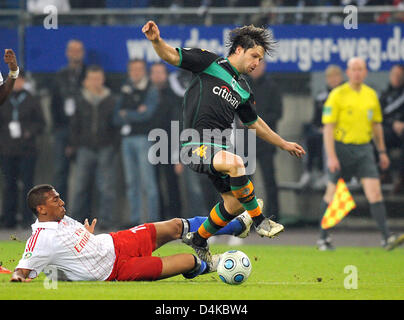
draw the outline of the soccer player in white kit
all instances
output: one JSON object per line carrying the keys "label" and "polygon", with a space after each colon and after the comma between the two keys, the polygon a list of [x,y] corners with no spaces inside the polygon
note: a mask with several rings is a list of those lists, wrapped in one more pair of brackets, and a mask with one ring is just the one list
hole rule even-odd
{"label": "soccer player in white kit", "polygon": [[[192,254],[185,253],[162,257],[152,256],[152,252],[167,242],[181,238],[184,228],[183,219],[177,218],[161,222],[143,224],[127,230],[96,235],[93,234],[96,222],[95,218],[90,226],[86,218],[84,225],[65,215],[64,203],[55,189],[50,185],[38,185],[31,189],[27,196],[27,203],[38,219],[32,226],[33,231],[32,235],[28,240],[22,257],[12,275],[11,281],[29,281],[37,276],[46,266],[56,267],[58,271],[58,279],[76,281],[93,281],[116,280],[120,281],[151,280],[157,280],[181,274],[186,278],[192,278],[204,273],[216,271],[217,263],[214,268]],[[221,255],[216,255],[217,262]]]}
{"label": "soccer player in white kit", "polygon": [[0,105],[2,105],[5,101],[11,92],[13,88],[15,80],[18,77],[19,73],[19,68],[17,64],[17,60],[15,55],[12,49],[5,49],[4,60],[6,64],[8,64],[9,68],[9,72],[7,80],[3,82],[3,78],[1,72],[0,73]]}

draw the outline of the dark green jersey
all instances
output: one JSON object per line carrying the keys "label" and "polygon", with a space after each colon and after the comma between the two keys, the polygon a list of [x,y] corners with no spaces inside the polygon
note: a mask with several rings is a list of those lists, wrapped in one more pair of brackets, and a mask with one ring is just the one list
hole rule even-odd
{"label": "dark green jersey", "polygon": [[203,131],[205,129],[212,130],[216,129],[216,136],[222,136],[222,141],[226,141],[226,137],[230,136],[230,132],[234,118],[236,113],[242,122],[247,125],[254,123],[258,118],[255,109],[255,100],[246,81],[230,63],[228,59],[217,55],[206,50],[193,48],[176,48],[180,56],[180,62],[178,67],[191,71],[193,74],[193,78],[185,94],[183,104],[183,125],[184,129],[191,128],[195,129],[200,135],[202,142],[212,142],[210,138],[206,136]]}

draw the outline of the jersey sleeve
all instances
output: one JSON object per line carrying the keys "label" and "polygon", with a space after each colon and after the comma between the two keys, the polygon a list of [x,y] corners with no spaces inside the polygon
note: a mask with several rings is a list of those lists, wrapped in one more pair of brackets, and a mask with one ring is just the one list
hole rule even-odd
{"label": "jersey sleeve", "polygon": [[202,72],[204,70],[213,62],[220,56],[207,50],[196,48],[176,48],[180,56],[180,61],[177,67],[196,73]]}
{"label": "jersey sleeve", "polygon": [[4,84],[3,83],[3,78],[1,72],[0,73],[0,85]]}
{"label": "jersey sleeve", "polygon": [[322,122],[323,124],[336,123],[338,118],[339,111],[338,96],[337,91],[333,90],[334,91],[331,91],[327,99],[324,104],[322,114]]}
{"label": "jersey sleeve", "polygon": [[23,254],[16,268],[17,269],[27,269],[31,270],[28,278],[34,278],[38,276],[43,270],[46,266],[50,264],[51,258],[52,248],[49,246],[53,245],[46,239],[42,233],[41,237],[40,231],[33,234],[28,240]]}
{"label": "jersey sleeve", "polygon": [[240,105],[236,110],[236,112],[243,124],[247,126],[251,125],[257,121],[258,120],[258,116],[255,109],[255,104],[256,104],[254,96],[251,93],[249,98],[245,103]]}

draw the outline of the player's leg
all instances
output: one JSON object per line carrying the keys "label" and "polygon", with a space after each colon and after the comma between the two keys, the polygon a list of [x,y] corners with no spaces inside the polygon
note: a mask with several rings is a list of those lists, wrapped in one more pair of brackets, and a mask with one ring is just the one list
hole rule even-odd
{"label": "player's leg", "polygon": [[[217,204],[211,211],[208,218],[202,224],[196,232],[187,234],[182,240],[187,244],[192,246],[195,250],[200,258],[209,262],[211,258],[207,242],[209,238],[223,228],[227,226],[229,222],[246,210],[254,222],[257,232],[262,235],[273,236],[282,231],[283,231],[283,226],[273,222],[263,216],[254,193],[254,188],[251,181],[247,177],[243,161],[240,157],[230,152],[220,150],[214,155],[212,163],[216,173],[221,173],[223,177],[210,176],[213,181],[215,186],[222,195],[223,201]],[[223,183],[227,180],[227,185]]]}
{"label": "player's leg", "polygon": [[[162,279],[182,274],[187,273],[194,269],[196,265],[195,256],[191,254],[187,253],[181,253],[183,254],[178,254],[167,256],[161,258],[162,262],[162,272],[158,279]],[[205,267],[206,269],[206,262]]]}
{"label": "player's leg", "polygon": [[218,263],[220,259],[220,255],[213,255],[210,265],[191,254],[178,254],[162,258],[154,256],[152,256],[152,252],[169,241],[179,239],[183,228],[181,219],[176,218],[167,221],[140,225],[130,229],[111,233],[115,245],[118,250],[117,265],[116,270],[110,280],[114,279],[120,281],[150,281],[169,277],[183,273],[185,278],[192,278],[201,274],[216,271]]}
{"label": "player's leg", "polygon": [[[179,274],[184,274],[185,277],[192,278],[200,274],[210,272],[216,271],[220,256],[217,254],[212,257],[207,265],[205,261],[191,255],[194,259],[191,267],[188,267],[192,264],[185,262],[185,258],[180,255],[177,255],[163,258],[163,267],[162,276],[166,277]],[[184,228],[185,224],[185,219],[176,218],[166,221],[153,223],[156,231],[156,243],[155,245],[156,249],[160,247],[168,242],[179,239],[184,237],[184,233],[188,232],[188,228]],[[187,260],[189,263],[189,256]]]}
{"label": "player's leg", "polygon": [[[207,219],[200,221],[200,224],[197,230],[193,232],[188,232],[183,238],[183,242],[193,248],[197,254],[199,258],[210,263],[212,262],[212,258],[207,241],[208,238],[224,227],[232,220],[233,220],[238,213],[232,214],[224,207],[224,203],[222,200],[212,208]],[[198,157],[195,157],[194,164],[191,164],[191,169],[197,172],[207,174],[213,185],[218,192],[221,193],[231,192],[228,174],[223,174],[214,168],[213,164],[215,155],[222,152],[222,148],[213,148],[206,158],[209,159],[206,163],[201,161]],[[196,149],[191,153],[195,155],[194,151],[200,149]]]}
{"label": "player's leg", "polygon": [[[242,159],[238,156],[232,153],[225,151],[221,151],[216,154],[213,159],[213,165],[216,171],[230,175],[230,183],[231,195],[225,198],[225,207],[230,209],[230,214],[237,215],[246,210],[252,219],[258,235],[272,237],[284,230],[283,226],[272,221],[264,216],[256,198],[253,184],[246,175],[246,170]],[[234,199],[238,200],[243,209],[239,209],[240,207],[234,204],[235,200]]]}
{"label": "player's leg", "polygon": [[321,225],[321,221],[324,214],[329,204],[332,200],[334,196],[336,189],[336,184],[332,181],[328,181],[325,193],[321,202],[319,211],[320,213],[320,238],[317,242],[318,248],[320,251],[333,250],[334,248],[331,243],[331,239],[330,238],[327,230],[322,228]]}
{"label": "player's leg", "polygon": [[155,249],[157,249],[168,242],[176,240],[181,238],[183,234],[183,224],[182,219],[178,218],[174,218],[166,221],[157,222],[153,223],[156,231],[156,238]]}
{"label": "player's leg", "polygon": [[207,239],[216,234],[224,228],[228,226],[231,221],[238,215],[244,211],[244,209],[240,203],[234,197],[230,191],[226,193],[222,193],[222,197],[224,201],[220,202],[213,207],[208,216],[205,220],[199,227],[195,235],[195,243],[202,246],[205,245]]}
{"label": "player's leg", "polygon": [[[179,254],[163,257],[161,258],[162,262],[162,271],[160,277],[157,279],[162,279],[182,274],[185,278],[190,279],[194,278],[199,275],[207,273],[216,271],[216,269],[210,269],[208,265],[205,261],[201,260],[196,256],[192,254],[186,253],[184,254]],[[215,265],[217,268],[217,263]]]}
{"label": "player's leg", "polygon": [[[195,217],[186,219],[180,218],[175,218],[170,220],[159,222],[154,223],[156,231],[156,249],[160,247],[168,242],[182,238],[185,234],[189,232],[193,232],[197,231],[202,224],[209,218],[205,217],[197,216]],[[231,224],[223,231],[219,234],[237,235],[245,230],[246,228],[242,221],[237,220],[233,220]]]}
{"label": "player's leg", "polygon": [[150,256],[128,257],[119,267],[119,272],[116,278],[119,281],[152,281],[166,278],[182,274],[188,279],[193,278],[199,275],[217,270],[210,270],[206,262],[200,260],[200,259],[189,253],[182,253],[163,257]]}
{"label": "player's leg", "polygon": [[[245,211],[234,219],[230,221],[227,225],[219,230],[214,234],[215,236],[224,235],[232,235],[237,237],[244,238],[248,236],[252,222],[252,220],[247,211]],[[182,219],[184,226],[183,234],[190,232],[196,232],[199,228],[209,217],[203,216],[195,216],[195,217],[184,219],[183,217]],[[258,203],[262,211],[264,203],[262,199],[257,199]],[[226,194],[222,194],[222,197],[226,196]],[[236,201],[239,205],[240,204],[237,199]]]}
{"label": "player's leg", "polygon": [[[222,208],[225,202],[219,203],[211,210],[216,211],[212,213],[207,217],[197,216],[192,218],[184,219],[183,220],[186,224],[187,232],[197,232],[202,225],[205,233],[211,228],[214,228],[215,225],[213,221],[209,221],[212,219],[212,214],[215,220],[219,219],[218,215],[224,211],[228,212],[229,209]],[[221,228],[214,231],[214,235],[233,235],[237,236],[246,230],[250,225],[246,225],[243,220],[235,219],[232,215],[231,218],[232,220]],[[238,211],[243,213],[244,209],[240,204],[231,194],[231,192],[222,194],[222,196],[224,199],[230,196],[234,199],[234,205],[238,207]]]}

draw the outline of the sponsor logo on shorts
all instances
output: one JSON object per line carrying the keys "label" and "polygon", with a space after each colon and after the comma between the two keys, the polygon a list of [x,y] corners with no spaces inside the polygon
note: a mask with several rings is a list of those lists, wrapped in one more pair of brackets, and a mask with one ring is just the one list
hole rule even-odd
{"label": "sponsor logo on shorts", "polygon": [[206,154],[207,146],[203,145],[202,145],[191,152],[194,154],[195,153],[201,158],[207,159]]}

